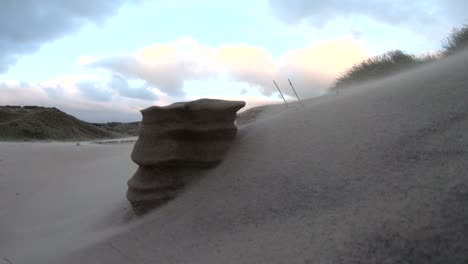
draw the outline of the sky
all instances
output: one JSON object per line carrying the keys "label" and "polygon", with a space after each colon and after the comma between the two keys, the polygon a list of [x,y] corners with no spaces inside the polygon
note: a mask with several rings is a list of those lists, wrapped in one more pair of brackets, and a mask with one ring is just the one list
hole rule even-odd
{"label": "sky", "polygon": [[291,80],[302,99],[323,95],[336,78],[348,68],[368,57],[396,49],[416,54],[439,51],[442,39],[449,35],[452,28],[467,23],[468,0],[376,0],[368,1],[346,0],[313,1],[303,0],[87,0],[0,0],[0,105],[38,105],[56,107],[83,120],[92,122],[137,121],[141,119],[140,110],[153,105],[165,105],[175,102],[207,98],[247,101],[247,107],[283,101],[273,83],[275,79],[289,101],[296,100],[287,80]]}

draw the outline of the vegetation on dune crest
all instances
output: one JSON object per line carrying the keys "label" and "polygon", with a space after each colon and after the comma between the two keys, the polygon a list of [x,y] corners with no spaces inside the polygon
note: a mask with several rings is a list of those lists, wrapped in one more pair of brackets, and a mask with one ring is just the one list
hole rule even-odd
{"label": "vegetation on dune crest", "polygon": [[354,84],[369,80],[376,79],[394,74],[406,69],[426,63],[435,59],[434,56],[429,55],[422,57],[418,57],[400,50],[393,50],[384,54],[368,58],[360,63],[354,65],[346,72],[339,77],[338,77],[333,86],[333,88],[337,88]]}
{"label": "vegetation on dune crest", "polygon": [[461,28],[453,28],[452,31],[451,35],[444,40],[442,45],[443,51],[444,54],[449,55],[468,47],[468,24],[464,24]]}
{"label": "vegetation on dune crest", "polygon": [[397,73],[438,59],[441,57],[447,56],[462,50],[468,47],[468,24],[463,26],[460,28],[454,28],[451,34],[443,41],[442,50],[438,52],[422,56],[416,56],[400,50],[393,50],[378,56],[371,57],[359,63],[354,65],[345,72],[339,76],[329,90],[336,91],[342,87],[350,86],[356,84],[389,76]]}

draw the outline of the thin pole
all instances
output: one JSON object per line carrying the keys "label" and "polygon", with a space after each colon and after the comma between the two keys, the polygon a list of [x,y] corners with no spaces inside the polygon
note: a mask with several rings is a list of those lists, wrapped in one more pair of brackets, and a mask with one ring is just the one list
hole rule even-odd
{"label": "thin pole", "polygon": [[283,99],[286,106],[287,108],[288,106],[288,105],[286,101],[284,96],[283,95],[283,94],[280,89],[276,82],[275,81],[274,79],[273,82],[278,90],[280,94]]}
{"label": "thin pole", "polygon": [[303,108],[305,108],[305,107],[302,102],[297,93],[293,85],[290,80],[289,78],[288,81],[297,98]]}

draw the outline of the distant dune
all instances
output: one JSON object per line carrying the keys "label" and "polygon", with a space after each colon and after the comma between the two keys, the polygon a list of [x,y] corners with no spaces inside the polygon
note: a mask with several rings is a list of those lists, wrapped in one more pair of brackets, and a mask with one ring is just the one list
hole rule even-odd
{"label": "distant dune", "polygon": [[138,129],[140,122],[132,122],[128,123],[116,122],[110,122],[106,123],[91,123],[94,125],[100,128],[118,133],[125,134],[131,136],[137,136],[138,134]]}
{"label": "distant dune", "polygon": [[[41,140],[82,140],[105,139],[138,136],[138,130],[140,122],[132,122],[126,123],[118,122],[96,123],[90,123],[80,120],[75,117],[65,113],[54,107],[28,106],[0,106],[0,141],[14,141],[18,140],[22,141]],[[254,122],[265,110],[277,107],[284,107],[281,105],[267,105],[253,108],[238,114],[237,126],[242,126]]]}
{"label": "distant dune", "polygon": [[85,122],[63,112],[56,108],[51,108],[36,106],[0,106],[0,140],[85,140],[122,137],[133,135],[126,133],[132,130],[120,128],[113,130],[114,126],[110,127],[104,126],[100,127],[90,123]]}

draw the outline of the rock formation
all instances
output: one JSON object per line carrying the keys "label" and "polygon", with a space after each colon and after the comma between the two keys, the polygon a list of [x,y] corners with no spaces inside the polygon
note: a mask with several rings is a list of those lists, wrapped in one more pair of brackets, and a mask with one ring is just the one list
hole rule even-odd
{"label": "rock formation", "polygon": [[202,174],[204,170],[215,166],[221,162],[237,132],[237,128],[235,124],[236,114],[238,110],[245,106],[245,101],[231,101],[208,99],[202,99],[194,101],[181,103],[175,103],[164,107],[154,106],[141,111],[143,116],[139,132],[139,137],[135,145],[131,156],[133,161],[140,166],[128,183],[127,197],[136,214],[142,214],[171,200],[190,182]]}

